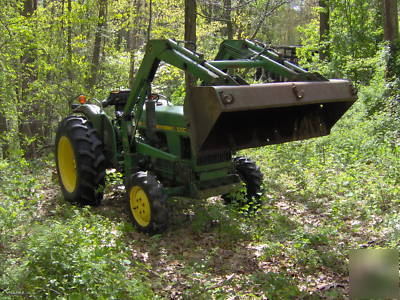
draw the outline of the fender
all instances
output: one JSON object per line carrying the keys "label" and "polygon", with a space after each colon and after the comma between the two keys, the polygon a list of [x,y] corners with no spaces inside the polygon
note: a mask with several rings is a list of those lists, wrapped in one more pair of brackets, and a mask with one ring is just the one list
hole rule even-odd
{"label": "fender", "polygon": [[92,123],[93,127],[98,131],[99,137],[103,143],[107,163],[108,167],[118,167],[117,152],[117,144],[115,131],[113,126],[109,118],[99,106],[91,104],[83,104],[74,109],[73,112],[82,114]]}

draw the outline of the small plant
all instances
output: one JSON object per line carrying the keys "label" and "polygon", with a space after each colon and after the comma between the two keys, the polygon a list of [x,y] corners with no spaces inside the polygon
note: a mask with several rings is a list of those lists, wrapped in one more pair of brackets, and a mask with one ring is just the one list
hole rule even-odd
{"label": "small plant", "polygon": [[256,273],[250,277],[250,281],[255,287],[256,292],[261,292],[270,299],[293,299],[302,295],[300,291],[294,283],[290,278],[290,277],[283,273],[278,273],[271,272],[267,273]]}
{"label": "small plant", "polygon": [[119,172],[115,169],[107,169],[106,171],[106,175],[105,179],[106,181],[106,185],[119,185],[119,186],[123,185],[123,174]]}
{"label": "small plant", "polygon": [[[92,215],[86,210],[74,210],[72,216],[66,222],[49,220],[43,224],[37,224],[32,228],[32,232],[28,238],[20,244],[22,255],[18,261],[9,262],[5,266],[5,274],[2,281],[5,285],[1,286],[8,293],[24,293],[34,296],[35,298],[48,297],[52,298],[67,295],[71,298],[75,295],[85,296],[86,299],[107,298],[127,298],[148,299],[152,293],[148,286],[141,281],[140,274],[136,271],[137,265],[130,262],[128,249],[122,240],[120,224],[113,224],[108,220],[99,216]],[[139,274],[134,277],[128,274]]]}

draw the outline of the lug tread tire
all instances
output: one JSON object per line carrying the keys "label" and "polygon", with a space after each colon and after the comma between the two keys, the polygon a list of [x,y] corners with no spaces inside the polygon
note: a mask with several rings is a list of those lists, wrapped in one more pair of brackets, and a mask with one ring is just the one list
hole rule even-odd
{"label": "lug tread tire", "polygon": [[[104,154],[102,142],[99,138],[96,130],[86,118],[78,116],[70,116],[62,120],[58,128],[56,139],[56,149],[55,153],[56,157],[57,170],[60,180],[62,191],[66,200],[83,205],[90,205],[95,206],[99,205],[103,197],[103,189],[105,182],[105,172],[106,160]],[[57,148],[59,140],[62,136],[66,136],[71,142],[74,152],[77,169],[77,185],[75,189],[72,193],[68,192],[64,187],[62,182],[58,165],[58,153]]]}
{"label": "lug tread tire", "polygon": [[[236,172],[245,185],[246,187],[246,201],[243,205],[252,203],[253,206],[257,206],[259,204],[262,192],[263,175],[260,169],[255,162],[250,159],[246,157],[241,156],[233,159],[233,161]],[[230,204],[234,200],[228,195],[230,194],[221,195],[225,204]]]}
{"label": "lug tread tire", "polygon": [[[169,211],[167,203],[167,197],[163,189],[163,185],[158,181],[156,177],[148,172],[139,171],[131,176],[128,181],[126,192],[126,200],[129,214],[133,222],[138,229],[138,230],[146,233],[153,234],[160,233],[166,230],[168,226],[169,216]],[[131,211],[130,204],[130,189],[135,186],[139,186],[143,189],[147,196],[150,203],[151,213],[150,222],[148,226],[144,227],[137,223]]]}

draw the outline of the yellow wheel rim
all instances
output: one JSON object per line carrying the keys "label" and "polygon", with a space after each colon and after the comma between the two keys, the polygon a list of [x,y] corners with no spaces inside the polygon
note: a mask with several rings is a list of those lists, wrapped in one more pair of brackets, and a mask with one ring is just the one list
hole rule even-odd
{"label": "yellow wheel rim", "polygon": [[131,188],[130,193],[130,206],[132,214],[139,225],[143,227],[147,227],[149,225],[151,217],[151,212],[150,203],[148,198],[144,190],[139,186],[135,186]]}
{"label": "yellow wheel rim", "polygon": [[58,165],[62,183],[65,189],[71,194],[75,189],[77,184],[77,175],[75,155],[70,140],[66,136],[62,136],[58,143]]}

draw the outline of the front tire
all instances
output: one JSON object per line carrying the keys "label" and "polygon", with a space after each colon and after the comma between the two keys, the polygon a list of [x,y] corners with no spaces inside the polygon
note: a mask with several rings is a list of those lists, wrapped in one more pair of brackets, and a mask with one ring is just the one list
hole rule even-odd
{"label": "front tire", "polygon": [[156,233],[160,233],[166,230],[168,223],[168,215],[167,198],[163,190],[163,186],[154,175],[152,175],[147,172],[137,172],[130,177],[126,188],[127,205],[130,217],[135,225],[140,231],[153,234]]}
{"label": "front tire", "polygon": [[261,201],[262,189],[263,175],[260,169],[255,162],[246,157],[237,157],[233,160],[236,172],[242,181],[245,185],[245,194],[241,195],[240,199],[234,199],[233,194],[228,194],[222,195],[223,200],[225,204],[230,204],[236,200],[238,200],[240,206],[248,205],[252,208],[256,208],[260,205]]}
{"label": "front tire", "polygon": [[62,120],[58,128],[55,143],[56,147],[55,152],[57,170],[63,195],[66,200],[83,205],[99,205],[103,196],[103,190],[105,182],[105,157],[103,153],[103,145],[96,132],[89,121],[83,117],[77,116],[70,116]]}

